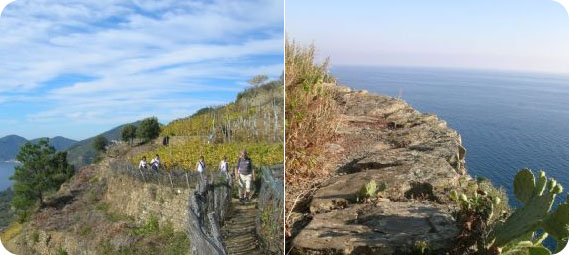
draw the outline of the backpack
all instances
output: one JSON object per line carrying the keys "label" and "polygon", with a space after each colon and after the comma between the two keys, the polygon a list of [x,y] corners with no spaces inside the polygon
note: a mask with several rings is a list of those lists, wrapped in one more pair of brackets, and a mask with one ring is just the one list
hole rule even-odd
{"label": "backpack", "polygon": [[252,173],[252,164],[251,159],[247,157],[248,158],[239,158],[238,163],[237,161],[238,172],[241,174],[247,175]]}

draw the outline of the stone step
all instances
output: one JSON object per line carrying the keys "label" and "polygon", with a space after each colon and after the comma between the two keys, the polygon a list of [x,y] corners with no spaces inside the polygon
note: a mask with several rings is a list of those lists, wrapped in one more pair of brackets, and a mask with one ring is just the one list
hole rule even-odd
{"label": "stone step", "polygon": [[440,204],[412,201],[414,202],[382,202],[366,204],[358,204],[346,209],[333,211],[328,213],[316,214],[312,220],[293,240],[294,254],[381,254],[385,255],[408,254],[414,250],[415,242],[422,241],[426,242],[435,251],[448,246],[458,232],[455,222],[450,213]]}
{"label": "stone step", "polygon": [[257,213],[255,208],[256,202],[254,200],[244,204],[242,204],[236,199],[232,199],[232,211],[230,217],[225,222],[223,229],[225,246],[229,255],[251,255],[263,254],[262,250],[260,249],[259,242],[256,235],[256,225],[255,218]]}

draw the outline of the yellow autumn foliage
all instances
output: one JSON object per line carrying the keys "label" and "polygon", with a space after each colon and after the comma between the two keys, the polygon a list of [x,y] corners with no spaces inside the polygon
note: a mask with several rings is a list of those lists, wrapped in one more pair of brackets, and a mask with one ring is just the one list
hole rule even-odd
{"label": "yellow autumn foliage", "polygon": [[243,147],[247,150],[250,157],[255,165],[273,165],[283,163],[283,145],[279,143],[270,144],[262,143],[232,143],[208,144],[195,137],[181,144],[175,144],[168,146],[161,146],[156,149],[142,153],[129,160],[136,166],[142,156],[146,156],[149,162],[157,154],[160,156],[163,169],[169,170],[173,168],[181,168],[196,171],[195,166],[200,156],[204,156],[206,164],[208,170],[217,170],[219,163],[224,156],[227,156],[231,168],[233,169]]}

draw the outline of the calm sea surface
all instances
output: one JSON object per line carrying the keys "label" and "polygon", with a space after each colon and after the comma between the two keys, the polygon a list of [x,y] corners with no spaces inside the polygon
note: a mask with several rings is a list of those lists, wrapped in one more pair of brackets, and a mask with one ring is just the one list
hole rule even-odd
{"label": "calm sea surface", "polygon": [[555,178],[564,186],[565,190],[569,190],[569,76],[525,73],[458,70],[446,69],[367,67],[335,67],[331,71],[343,85],[396,97],[402,90],[402,98],[416,109],[422,112],[436,114],[461,134],[463,143],[467,150],[466,158],[468,171],[471,175],[488,178],[495,184],[506,188],[512,201],[512,180],[518,170],[525,167],[535,170],[544,169],[547,175]]}
{"label": "calm sea surface", "polygon": [[2,191],[11,186],[12,186],[12,182],[8,178],[13,175],[14,169],[15,164],[11,163],[0,162],[0,191]]}

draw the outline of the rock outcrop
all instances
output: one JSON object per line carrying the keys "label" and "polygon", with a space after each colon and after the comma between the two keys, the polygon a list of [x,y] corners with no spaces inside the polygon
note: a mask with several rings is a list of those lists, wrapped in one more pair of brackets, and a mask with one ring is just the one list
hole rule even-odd
{"label": "rock outcrop", "polygon": [[[293,254],[407,254],[413,252],[419,243],[428,245],[432,251],[444,251],[459,232],[447,201],[447,192],[453,187],[458,186],[459,178],[466,176],[464,156],[466,151],[461,144],[460,134],[447,127],[446,123],[433,115],[420,113],[401,100],[338,86],[333,86],[338,92],[337,100],[345,109],[338,123],[337,132],[339,139],[327,145],[330,159],[337,158],[336,174],[321,184],[309,203],[309,223],[301,229],[292,241]],[[385,188],[378,199],[364,202],[358,201],[357,192],[372,179]]]}

